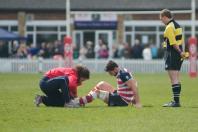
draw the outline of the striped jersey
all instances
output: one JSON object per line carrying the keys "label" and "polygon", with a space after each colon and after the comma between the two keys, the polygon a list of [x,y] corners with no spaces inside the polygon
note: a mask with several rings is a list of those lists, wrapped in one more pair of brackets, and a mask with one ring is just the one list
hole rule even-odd
{"label": "striped jersey", "polygon": [[129,105],[132,101],[133,95],[133,93],[132,89],[131,89],[127,86],[125,82],[127,82],[129,80],[133,79],[133,76],[126,70],[128,69],[123,68],[125,69],[120,69],[120,70],[117,75],[116,77],[117,79],[117,91],[118,95],[120,95],[122,99],[128,103]]}

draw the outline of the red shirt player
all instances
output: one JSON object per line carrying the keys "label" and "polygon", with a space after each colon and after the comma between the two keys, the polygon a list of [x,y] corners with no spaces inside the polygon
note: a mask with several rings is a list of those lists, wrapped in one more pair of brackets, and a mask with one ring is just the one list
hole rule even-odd
{"label": "red shirt player", "polygon": [[41,90],[46,94],[42,96],[38,95],[36,96],[35,101],[36,106],[38,106],[42,103],[46,105],[47,106],[58,106],[63,107],[63,106],[67,107],[71,100],[77,97],[77,87],[81,85],[83,81],[89,79],[90,73],[88,69],[86,67],[78,65],[74,68],[55,68],[50,70],[46,72],[40,82],[40,86]]}

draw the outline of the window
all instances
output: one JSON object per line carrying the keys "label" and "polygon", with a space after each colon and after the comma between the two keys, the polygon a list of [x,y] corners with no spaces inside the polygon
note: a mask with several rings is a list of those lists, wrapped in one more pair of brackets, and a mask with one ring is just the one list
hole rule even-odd
{"label": "window", "polygon": [[8,26],[0,26],[0,28],[7,30],[8,30]]}
{"label": "window", "polygon": [[[191,31],[191,27],[189,26],[185,26],[184,29],[185,27],[185,31]],[[196,30],[197,30],[197,29],[196,28]]]}
{"label": "window", "polygon": [[50,26],[44,26],[40,27],[42,26],[37,26],[36,29],[38,31],[58,31],[58,28],[56,27],[51,26],[53,27]]}
{"label": "window", "polygon": [[132,45],[132,41],[130,40],[132,40],[132,36],[128,34],[126,36],[126,42],[130,45]]}
{"label": "window", "polygon": [[33,29],[33,26],[27,26],[27,31],[33,31],[34,27]]}
{"label": "window", "polygon": [[16,26],[11,26],[11,31],[14,32],[18,32],[18,27]]}
{"label": "window", "polygon": [[66,32],[66,26],[61,26],[60,30]]}
{"label": "window", "polygon": [[139,27],[141,26],[136,26],[135,29],[135,31],[156,31],[156,27],[141,27],[143,26]]}
{"label": "window", "polygon": [[126,26],[125,29],[126,32],[128,32],[132,31],[132,27],[130,26]]}
{"label": "window", "polygon": [[32,34],[28,34],[27,36],[28,40],[27,38],[27,44],[29,45],[33,43],[33,35]]}
{"label": "window", "polygon": [[135,37],[136,39],[140,40],[140,44],[144,45],[147,44],[156,44],[156,34],[136,34]]}
{"label": "window", "polygon": [[117,35],[116,31],[113,31],[112,37],[114,41],[115,39],[116,41],[116,35]]}
{"label": "window", "polygon": [[164,32],[165,28],[165,26],[161,26],[159,27],[159,31],[160,31]]}
{"label": "window", "polygon": [[37,44],[41,44],[43,42],[55,42],[53,41],[58,40],[58,38],[57,34],[37,34]]}

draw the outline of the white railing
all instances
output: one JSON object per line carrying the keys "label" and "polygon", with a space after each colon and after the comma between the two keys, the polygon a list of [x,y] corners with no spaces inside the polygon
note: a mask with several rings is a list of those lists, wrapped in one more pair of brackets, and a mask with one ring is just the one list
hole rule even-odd
{"label": "white railing", "polygon": [[[49,60],[51,59],[45,60],[37,60],[19,59],[0,59],[0,72],[6,72],[27,73],[31,73],[44,72],[50,69],[57,67],[63,67],[65,66],[65,62],[63,61]],[[154,60],[150,61],[138,60],[133,60],[119,59],[114,60],[122,67],[124,67],[133,72],[140,73],[158,73],[165,72],[164,67],[164,61],[162,60]],[[81,64],[85,65],[89,68],[91,72],[104,72],[104,69],[106,64],[108,60],[102,60],[94,59],[92,60],[85,60],[81,61],[77,60],[74,61],[74,64]],[[184,62],[181,69],[182,72],[187,73],[188,71],[189,66],[188,61],[184,61]],[[198,60],[197,63],[198,65]]]}

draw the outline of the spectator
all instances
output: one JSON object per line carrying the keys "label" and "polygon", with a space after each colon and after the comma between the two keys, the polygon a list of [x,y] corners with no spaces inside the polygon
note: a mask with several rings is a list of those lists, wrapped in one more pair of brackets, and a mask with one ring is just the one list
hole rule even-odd
{"label": "spectator", "polygon": [[113,44],[112,49],[113,54],[113,58],[118,58],[118,50],[117,45]]}
{"label": "spectator", "polygon": [[58,40],[54,42],[54,54],[52,55],[59,55],[63,57],[64,57],[64,44],[60,42],[62,41],[58,41]]}
{"label": "spectator", "polygon": [[99,51],[99,58],[103,59],[104,58],[108,58],[109,55],[107,47],[104,43],[100,48]]}
{"label": "spectator", "polygon": [[19,45],[18,41],[13,41],[12,52],[12,56],[16,55],[17,51],[19,47]]}
{"label": "spectator", "polygon": [[32,59],[33,56],[33,58],[37,56],[39,51],[39,49],[35,46],[37,45],[31,44],[29,50],[28,48],[28,53]]}
{"label": "spectator", "polygon": [[79,55],[79,49],[74,43],[73,48],[73,59],[78,59]]}
{"label": "spectator", "polygon": [[118,58],[122,58],[123,56],[124,48],[124,44],[122,43],[123,44],[119,44],[118,49]]}
{"label": "spectator", "polygon": [[91,41],[87,41],[86,46],[87,50],[86,54],[86,58],[95,58],[95,53],[93,47],[93,43]]}
{"label": "spectator", "polygon": [[27,58],[28,53],[27,48],[25,43],[21,43],[17,51],[16,57],[19,58]]}
{"label": "spectator", "polygon": [[142,54],[143,54],[143,59],[146,60],[152,60],[152,56],[151,49],[149,45],[145,45],[145,49],[144,47]]}
{"label": "spectator", "polygon": [[130,50],[131,52],[130,45],[129,47],[128,43],[124,43],[123,45],[124,45],[123,53],[123,57],[126,58],[130,58],[131,54],[130,56],[131,53]]}
{"label": "spectator", "polygon": [[43,58],[49,58],[49,52],[47,48],[47,45],[44,41],[41,45],[41,47],[38,53],[39,56]]}
{"label": "spectator", "polygon": [[79,58],[77,58],[81,61],[87,57],[85,56],[87,51],[88,50],[84,47],[82,47],[79,52]]}
{"label": "spectator", "polygon": [[158,54],[158,50],[156,46],[157,45],[151,44],[151,48],[152,58],[155,59],[157,58]]}
{"label": "spectator", "polygon": [[102,43],[104,42],[100,39],[99,38],[98,45],[95,45],[94,51],[95,53],[95,57],[98,58],[99,58],[99,51],[104,43]]}
{"label": "spectator", "polygon": [[8,51],[8,45],[6,44],[2,41],[0,41],[0,57],[4,57],[2,58],[7,57],[9,56]]}
{"label": "spectator", "polygon": [[49,44],[48,42],[46,46],[49,56],[49,58],[52,58],[54,54],[54,50],[53,43],[49,42]]}
{"label": "spectator", "polygon": [[132,48],[132,57],[136,59],[138,59],[142,58],[142,49],[143,49],[141,45],[139,40],[137,38],[135,41],[135,44]]}

